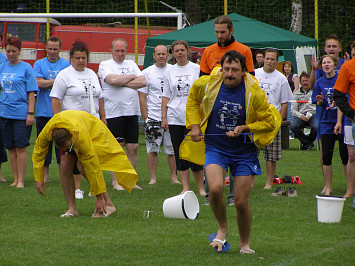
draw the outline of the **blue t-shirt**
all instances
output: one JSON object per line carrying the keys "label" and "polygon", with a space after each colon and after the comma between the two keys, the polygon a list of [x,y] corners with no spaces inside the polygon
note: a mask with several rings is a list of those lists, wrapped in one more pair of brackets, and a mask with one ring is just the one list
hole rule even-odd
{"label": "blue t-shirt", "polygon": [[[320,77],[325,76],[326,76],[325,72],[321,69],[317,68],[316,73],[316,79],[318,80]],[[339,59],[339,64],[336,68],[336,73],[338,74],[342,65],[343,65],[344,61],[344,59],[340,58]]]}
{"label": "blue t-shirt", "polygon": [[224,134],[230,130],[234,130],[237,125],[245,125],[246,118],[245,101],[245,91],[244,78],[241,83],[235,88],[228,88],[223,82],[213,107],[212,112],[207,125],[206,134],[222,134],[224,135],[212,136],[205,136],[206,151],[209,149],[224,154],[228,156],[232,155],[239,159],[246,158],[244,159],[249,159],[257,154],[257,150],[254,144],[250,142],[249,136],[246,136],[246,144],[244,140],[245,135],[240,135],[239,137],[231,138]]}
{"label": "blue t-shirt", "polygon": [[6,62],[7,62],[7,58],[4,54],[0,52],[0,65]]}
{"label": "blue t-shirt", "polygon": [[336,73],[334,77],[330,78],[323,76],[317,80],[314,86],[312,97],[312,102],[317,103],[316,96],[322,93],[324,97],[323,105],[319,107],[319,123],[320,129],[318,128],[320,135],[327,134],[334,134],[334,128],[337,121],[337,107],[335,106],[328,110],[327,107],[330,107],[333,101],[334,101],[333,97],[334,93],[334,86],[337,80],[338,74]]}
{"label": "blue t-shirt", "polygon": [[[70,66],[70,62],[66,60],[61,58],[53,63],[49,61],[47,57],[42,59],[35,62],[33,69],[36,77],[42,78],[46,80],[55,79],[58,73],[66,67]],[[45,89],[39,89],[37,96],[36,111],[36,117],[50,117],[54,116],[51,104],[52,103],[52,99],[49,95],[51,91],[51,88],[47,88]]]}
{"label": "blue t-shirt", "polygon": [[1,90],[0,101],[0,117],[11,119],[25,120],[27,116],[28,110],[28,97],[27,93],[32,91],[35,92],[38,90],[36,79],[31,65],[25,62],[21,61],[15,65],[11,65],[7,62],[0,66],[0,74],[1,72],[0,81]]}

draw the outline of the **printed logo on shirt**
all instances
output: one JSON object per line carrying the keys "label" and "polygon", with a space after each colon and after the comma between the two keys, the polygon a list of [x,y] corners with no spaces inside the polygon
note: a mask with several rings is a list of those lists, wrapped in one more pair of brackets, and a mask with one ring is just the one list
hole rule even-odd
{"label": "printed logo on shirt", "polygon": [[84,95],[80,98],[89,98],[90,96],[90,90],[91,90],[93,98],[98,98],[98,95],[96,95],[97,90],[95,86],[92,84],[91,80],[88,80],[82,79],[83,85],[84,90],[85,88],[85,95]]}
{"label": "printed logo on shirt", "polygon": [[4,93],[15,93],[17,92],[13,89],[13,85],[14,75],[15,77],[16,73],[2,73],[2,77],[0,81],[0,83]]}
{"label": "printed logo on shirt", "polygon": [[240,124],[241,115],[242,111],[243,108],[241,104],[227,101],[223,100],[218,101],[224,106],[218,111],[218,114],[220,119],[220,123],[216,123],[216,127],[227,131],[235,129],[236,125]]}
{"label": "printed logo on shirt", "polygon": [[60,71],[61,70],[48,70],[49,74],[48,79],[55,79]]}
{"label": "printed logo on shirt", "polygon": [[179,76],[175,76],[175,78],[178,78],[176,83],[177,93],[177,97],[187,97],[189,94],[189,92],[191,84],[190,79],[189,80],[190,75],[183,75]]}
{"label": "printed logo on shirt", "polygon": [[116,74],[121,75],[127,75],[131,73],[132,72],[128,69],[130,68],[124,67],[118,69],[118,73]]}
{"label": "printed logo on shirt", "polygon": [[[334,92],[334,88],[330,87],[332,88],[324,88],[324,92],[325,90],[326,92],[324,95],[324,100],[326,103],[327,107],[330,107],[332,104],[334,100],[333,98]],[[334,106],[330,109],[338,109],[336,108],[338,107]]]}
{"label": "printed logo on shirt", "polygon": [[267,97],[267,102],[271,103],[270,102],[270,100],[273,99],[274,95],[274,92],[273,87],[271,83],[261,82],[263,81],[259,80],[259,86],[264,90]]}

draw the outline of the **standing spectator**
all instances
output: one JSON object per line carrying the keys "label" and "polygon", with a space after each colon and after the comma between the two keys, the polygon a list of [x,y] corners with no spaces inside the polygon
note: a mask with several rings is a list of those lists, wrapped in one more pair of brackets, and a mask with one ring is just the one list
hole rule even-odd
{"label": "standing spectator", "polygon": [[6,55],[8,61],[0,66],[0,72],[2,76],[0,80],[1,89],[0,102],[0,128],[7,149],[9,153],[10,162],[14,178],[14,182],[10,185],[19,188],[24,188],[24,181],[27,165],[27,152],[26,147],[29,146],[29,141],[34,120],[34,112],[35,98],[34,94],[38,89],[34,73],[32,68],[29,64],[24,62],[19,59],[19,55],[21,51],[21,41],[18,37],[12,36],[6,39],[5,44]]}
{"label": "standing spectator", "polygon": [[190,180],[189,167],[192,171],[197,185],[198,191],[200,195],[205,195],[203,184],[203,166],[194,164],[179,158],[179,147],[188,131],[186,128],[186,102],[191,87],[194,82],[199,76],[199,66],[189,61],[188,56],[189,47],[186,41],[181,40],[173,42],[172,47],[173,55],[177,63],[168,69],[165,74],[161,112],[161,125],[164,130],[168,130],[169,129],[174,150],[176,163],[176,168],[179,172],[183,189],[181,193],[183,193],[190,190]]}
{"label": "standing spectator", "polygon": [[291,61],[285,61],[282,67],[282,72],[286,77],[287,79],[292,92],[294,93],[298,90],[299,86],[298,78],[296,74],[294,74],[294,67]]}
{"label": "standing spectator", "polygon": [[232,20],[227,16],[220,16],[214,20],[214,28],[215,32],[218,42],[210,46],[205,49],[202,55],[200,66],[200,75],[209,75],[214,67],[220,64],[221,59],[226,52],[230,50],[235,50],[242,54],[246,60],[247,69],[249,73],[254,74],[254,66],[252,54],[250,48],[243,44],[237,42],[233,36],[234,29]]}
{"label": "standing spectator", "polygon": [[255,58],[254,69],[261,68],[263,67],[264,63],[264,51],[260,50],[258,50],[255,54]]}
{"label": "standing spectator", "polygon": [[[273,104],[277,109],[280,112],[282,120],[287,120],[287,114],[288,102],[293,99],[292,92],[285,76],[276,69],[278,61],[278,51],[274,49],[266,49],[263,68],[260,68],[255,71],[255,75],[259,82],[260,86],[266,93],[268,103]],[[276,162],[282,159],[281,138],[281,131],[280,129],[275,138],[271,144],[263,148],[263,154],[266,161],[266,169],[267,177],[265,189],[271,189],[273,178],[276,172]]]}
{"label": "standing spectator", "polygon": [[[344,64],[340,70],[338,78],[334,87],[334,99],[339,109],[353,122],[349,125],[345,124],[344,128],[345,136],[345,141],[344,141],[347,145],[349,159],[347,167],[347,189],[346,193],[343,197],[350,197],[354,196],[355,180],[355,168],[354,147],[355,125],[354,126],[355,110],[355,40],[351,46],[351,55],[352,59]],[[355,197],[354,199],[353,206],[355,210]]]}
{"label": "standing spectator", "polygon": [[[342,49],[340,39],[334,34],[330,34],[326,39],[325,41],[324,50],[326,54],[337,58],[338,60],[338,64],[336,67],[336,72],[338,73],[341,67],[344,62],[344,59],[338,57]],[[312,70],[310,78],[310,86],[312,90],[315,83],[320,77],[325,76],[325,73],[322,68],[318,68],[318,60],[315,60],[314,55],[312,58]]]}
{"label": "standing spectator", "polygon": [[[1,172],[1,165],[2,163],[7,162],[7,157],[4,143],[1,132],[0,133],[0,182],[6,182],[6,180],[2,177]],[[7,59],[5,55],[4,54],[0,52],[0,69],[2,64],[7,62]]]}
{"label": "standing spectator", "polygon": [[[103,88],[103,94],[108,127],[119,143],[127,148],[127,156],[135,170],[137,166],[138,138],[139,134],[138,115],[140,114],[139,107],[139,101],[137,89],[147,86],[146,79],[134,61],[125,59],[128,47],[127,42],[123,39],[117,38],[111,44],[111,49],[112,59],[101,62],[99,69],[99,73]],[[112,184],[115,189],[121,190],[123,188],[118,185],[115,174],[111,172]],[[136,185],[135,188],[141,188]]]}
{"label": "standing spectator", "polygon": [[[298,103],[296,102],[291,104],[291,112],[294,119],[291,124],[290,127],[293,132],[302,144],[302,150],[310,150],[314,147],[313,143],[317,136],[318,120],[316,116],[316,105],[309,103]],[[309,79],[310,75],[305,72],[301,72],[300,78],[301,88],[294,93],[295,100],[300,101],[312,101],[312,91],[309,86]],[[310,134],[305,135],[304,130],[305,126],[306,127],[310,128]]]}
{"label": "standing spectator", "polygon": [[[67,110],[76,110],[85,111],[101,119],[106,125],[106,120],[104,106],[102,96],[102,90],[96,73],[92,70],[86,67],[88,62],[89,55],[89,51],[85,43],[77,40],[73,45],[70,51],[70,56],[71,66],[59,72],[54,82],[50,97],[52,97],[52,106],[54,114]],[[81,177],[80,172],[76,168],[74,172],[75,189],[75,197],[78,199],[82,199],[85,193],[80,189]],[[60,169],[64,168],[71,159],[69,154],[61,153]]]}
{"label": "standing spectator", "polygon": [[[238,52],[243,55],[245,59],[248,72],[254,75],[254,64],[253,60],[252,53],[249,47],[236,41],[233,35],[234,30],[233,25],[232,19],[227,16],[220,16],[214,20],[214,29],[216,37],[218,42],[210,46],[205,49],[202,55],[200,66],[200,76],[205,75],[209,75],[214,67],[220,64],[221,59],[228,50],[234,50]],[[230,206],[234,205],[234,201],[233,197],[234,193],[233,177],[229,177],[230,187],[230,194],[227,198],[227,202],[228,202]],[[206,197],[206,201],[204,205],[208,205],[209,200],[208,195],[209,195],[208,188],[208,182],[205,183]]]}
{"label": "standing spectator", "polygon": [[[292,62],[288,61],[285,61],[282,67],[282,72],[286,77],[290,86],[292,93],[295,93],[297,90],[298,92],[299,84],[297,75],[294,74],[294,68]],[[287,113],[287,119],[291,124],[293,121],[293,117],[291,113],[291,106],[289,103]],[[294,135],[290,128],[289,132],[291,140],[292,139],[294,138]]]}
{"label": "standing spectator", "polygon": [[[51,105],[52,99],[49,95],[51,91],[54,81],[59,72],[70,65],[69,61],[59,57],[62,41],[58,38],[53,36],[48,39],[46,43],[46,47],[47,57],[39,60],[35,62],[33,69],[35,73],[39,90],[37,94],[36,111],[36,120],[37,136],[39,135],[43,128],[53,115],[53,111]],[[44,181],[47,182],[49,181],[49,164],[51,163],[52,153],[52,149],[53,145],[50,143],[44,166]],[[60,150],[55,147],[55,152],[58,166],[60,163]]]}
{"label": "standing spectator", "polygon": [[140,108],[143,119],[145,122],[146,148],[147,148],[147,160],[150,176],[150,180],[149,184],[156,184],[156,172],[158,160],[158,153],[160,153],[160,147],[163,142],[164,151],[168,156],[168,161],[170,169],[171,181],[173,183],[181,183],[177,180],[176,167],[173,148],[169,131],[170,130],[165,130],[160,127],[161,123],[161,105],[165,74],[171,65],[167,65],[168,55],[167,47],[163,45],[158,45],[154,48],[153,57],[155,60],[155,64],[142,71],[147,81],[147,86],[138,90],[140,103]]}
{"label": "standing spectator", "polygon": [[[249,242],[252,220],[252,215],[249,203],[249,193],[253,176],[261,173],[257,149],[271,142],[280,127],[281,119],[276,108],[268,103],[264,91],[259,87],[256,78],[247,73],[245,58],[239,53],[235,51],[228,51],[221,61],[222,68],[216,67],[210,75],[201,77],[193,85],[187,103],[187,125],[191,130],[191,139],[195,142],[202,141],[203,128],[207,124],[205,139],[206,149],[194,150],[193,156],[199,159],[205,155],[206,174],[210,188],[210,204],[219,228],[216,236],[209,246],[217,247],[217,252],[222,251],[228,232],[228,228],[225,203],[223,195],[224,177],[229,166],[231,174],[234,178],[234,196],[240,240],[240,254],[251,254],[256,252],[250,248]],[[239,135],[244,132],[254,133],[254,142],[244,142],[244,136]],[[225,136],[214,136],[214,134],[225,134]],[[190,142],[185,145],[194,145]]]}
{"label": "standing spectator", "polygon": [[340,156],[344,167],[345,176],[347,175],[347,171],[346,167],[348,162],[348,154],[346,145],[344,143],[344,134],[339,133],[336,135],[334,131],[340,111],[334,104],[333,94],[334,96],[334,88],[338,75],[336,72],[336,67],[338,63],[338,58],[329,55],[325,55],[321,59],[318,66],[323,70],[326,75],[319,78],[316,82],[313,91],[312,98],[312,102],[317,104],[320,109],[319,120],[319,127],[322,145],[323,171],[324,182],[325,184],[321,193],[328,195],[332,194],[332,160],[335,141],[338,139]]}

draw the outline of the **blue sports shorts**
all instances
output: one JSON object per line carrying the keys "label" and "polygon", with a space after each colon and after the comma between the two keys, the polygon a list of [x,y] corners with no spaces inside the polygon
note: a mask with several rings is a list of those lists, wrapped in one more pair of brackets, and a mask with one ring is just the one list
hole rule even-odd
{"label": "blue sports shorts", "polygon": [[220,153],[216,151],[206,149],[205,154],[205,166],[211,164],[215,164],[219,165],[227,171],[230,166],[230,173],[234,176],[257,175],[261,175],[260,163],[257,156],[254,158],[236,158],[235,156],[227,155]]}

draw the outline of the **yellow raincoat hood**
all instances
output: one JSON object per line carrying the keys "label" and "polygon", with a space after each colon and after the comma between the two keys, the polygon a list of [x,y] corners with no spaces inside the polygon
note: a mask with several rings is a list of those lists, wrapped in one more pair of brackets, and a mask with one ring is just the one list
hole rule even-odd
{"label": "yellow raincoat hood", "polygon": [[32,156],[34,177],[36,182],[43,182],[44,178],[43,173],[45,158],[47,154],[50,141],[52,141],[52,132],[54,128],[65,128],[71,133],[75,151],[84,168],[86,177],[90,184],[91,189],[90,191],[93,196],[100,194],[106,191],[106,187],[103,175],[102,170],[111,171],[115,172],[118,183],[123,187],[130,192],[133,187],[138,180],[138,176],[128,159],[124,151],[107,127],[101,120],[84,111],[68,110],[57,114],[53,116],[41,132],[37,139]]}

